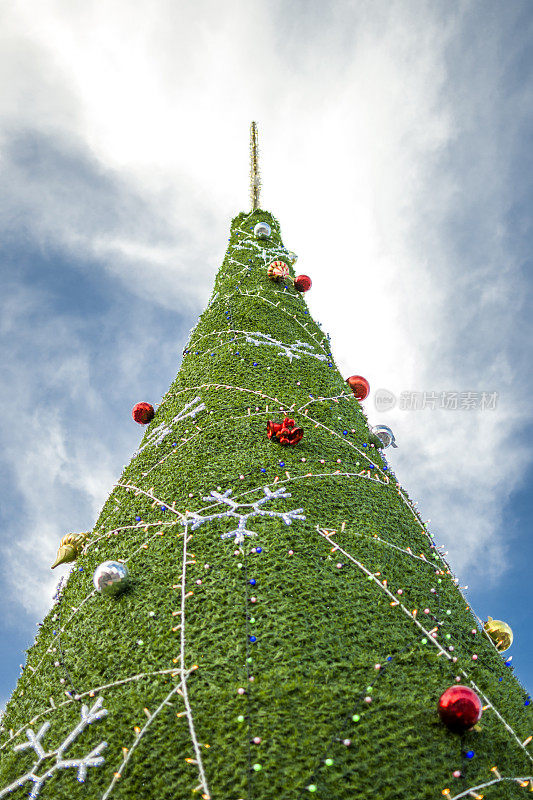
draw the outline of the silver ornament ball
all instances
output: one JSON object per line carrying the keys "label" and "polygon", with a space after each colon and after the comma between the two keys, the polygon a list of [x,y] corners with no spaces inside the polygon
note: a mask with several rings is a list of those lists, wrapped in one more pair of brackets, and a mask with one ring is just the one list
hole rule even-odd
{"label": "silver ornament ball", "polygon": [[97,591],[106,596],[114,596],[126,589],[129,584],[129,573],[125,564],[114,561],[107,561],[100,564],[96,569],[93,575],[93,584]]}
{"label": "silver ornament ball", "polygon": [[377,425],[372,428],[372,432],[379,437],[379,438],[383,443],[383,447],[386,448],[390,446],[397,448],[394,435],[392,431],[388,426],[384,425]]}
{"label": "silver ornament ball", "polygon": [[271,229],[269,225],[265,222],[258,222],[254,228],[254,235],[258,238],[269,238],[271,234]]}
{"label": "silver ornament ball", "polygon": [[288,251],[287,256],[288,260],[290,261],[291,265],[295,264],[298,258],[297,254],[292,251]]}

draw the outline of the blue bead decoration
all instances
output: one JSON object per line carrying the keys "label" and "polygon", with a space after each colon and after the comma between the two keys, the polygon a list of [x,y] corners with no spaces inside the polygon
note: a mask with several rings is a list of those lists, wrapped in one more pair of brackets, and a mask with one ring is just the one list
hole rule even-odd
{"label": "blue bead decoration", "polygon": [[249,580],[249,584],[253,586],[256,584],[256,580],[252,578],[252,579]]}
{"label": "blue bead decoration", "polygon": [[141,521],[141,517],[140,516],[136,516],[135,519],[137,521]]}
{"label": "blue bead decoration", "polygon": [[261,467],[260,472],[265,473],[266,473],[266,469],[264,468],[262,468]]}
{"label": "blue bead decoration", "polygon": [[256,637],[254,636],[250,636],[249,639],[251,643],[256,642]]}
{"label": "blue bead decoration", "polygon": [[279,464],[279,466],[283,467],[285,466],[285,462],[280,461]]}
{"label": "blue bead decoration", "polygon": [[166,511],[166,506],[162,505],[164,506],[161,506],[161,510],[164,511]]}
{"label": "blue bead decoration", "polygon": [[258,553],[262,552],[262,548],[261,547],[257,547],[256,550],[257,554]]}
{"label": "blue bead decoration", "polygon": [[347,429],[346,431],[345,429],[343,432],[343,435],[347,435],[348,433]]}
{"label": "blue bead decoration", "polygon": [[474,751],[470,750],[465,753],[466,757],[470,759],[474,757],[475,754]]}

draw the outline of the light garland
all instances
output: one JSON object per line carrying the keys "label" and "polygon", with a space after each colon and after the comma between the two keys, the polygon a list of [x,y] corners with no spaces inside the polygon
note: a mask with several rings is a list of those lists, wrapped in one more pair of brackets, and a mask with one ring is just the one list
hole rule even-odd
{"label": "light garland", "polygon": [[[114,773],[112,780],[102,796],[100,800],[107,800],[116,784],[120,780],[127,765],[133,753],[148,729],[163,709],[167,706],[171,705],[170,700],[174,694],[180,694],[180,690],[184,683],[183,678],[179,685],[172,688],[172,689],[153,713],[150,713],[147,720],[142,729],[136,730],[136,736],[130,747],[125,750],[127,750],[121,763]],[[195,670],[192,668],[186,672],[186,677]]]}
{"label": "light garland", "polygon": [[527,788],[529,782],[532,782],[531,785],[533,787],[533,776],[529,776],[525,778],[513,777],[499,777],[487,782],[470,787],[459,794],[452,795],[451,791],[448,789],[443,790],[441,794],[448,797],[448,800],[459,800],[466,797],[472,797],[476,800],[483,800],[484,795],[477,794],[478,790],[506,781],[513,781],[523,788]]}

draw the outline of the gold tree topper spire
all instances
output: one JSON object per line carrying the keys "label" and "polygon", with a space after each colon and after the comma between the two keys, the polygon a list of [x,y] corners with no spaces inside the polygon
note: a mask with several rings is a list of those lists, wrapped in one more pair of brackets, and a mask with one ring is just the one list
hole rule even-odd
{"label": "gold tree topper spire", "polygon": [[259,201],[261,182],[259,170],[258,145],[258,131],[256,122],[252,121],[250,128],[250,197],[253,211],[259,208]]}

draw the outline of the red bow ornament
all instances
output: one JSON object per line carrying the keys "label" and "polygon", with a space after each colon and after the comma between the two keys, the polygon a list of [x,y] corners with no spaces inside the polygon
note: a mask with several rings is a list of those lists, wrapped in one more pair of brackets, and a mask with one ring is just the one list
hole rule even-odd
{"label": "red bow ornament", "polygon": [[283,445],[294,445],[298,443],[303,436],[304,431],[303,428],[295,426],[295,422],[292,418],[285,417],[282,423],[277,423],[272,421],[268,421],[267,426],[267,435],[269,439],[274,439]]}

